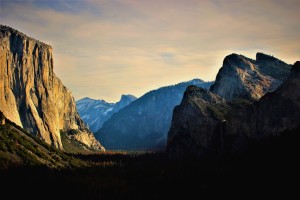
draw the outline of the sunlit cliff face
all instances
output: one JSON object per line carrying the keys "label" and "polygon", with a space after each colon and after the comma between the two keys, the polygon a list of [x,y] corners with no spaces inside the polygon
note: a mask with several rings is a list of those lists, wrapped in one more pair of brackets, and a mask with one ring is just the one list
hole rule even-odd
{"label": "sunlit cliff face", "polygon": [[56,76],[53,70],[53,63],[52,48],[48,45],[27,36],[11,28],[0,25],[0,110],[4,115],[8,119],[50,144],[60,149],[64,149],[61,138],[61,130],[65,131],[76,130],[72,137],[91,148],[98,150],[104,150],[100,143],[95,139],[93,135],[87,128],[79,116],[76,109],[75,101],[71,93]]}
{"label": "sunlit cliff face", "polygon": [[198,77],[207,81],[214,80],[216,74],[222,63],[224,56],[234,52],[255,57],[255,53],[260,51],[275,55],[290,63],[297,59],[300,51],[300,33],[298,21],[300,14],[298,10],[300,2],[296,0],[277,1],[279,0],[251,1],[242,0],[238,1],[214,0],[210,1],[189,0],[185,1],[173,0],[152,1],[144,0],[116,0],[112,1],[98,0],[50,1],[5,1],[0,1],[0,23],[11,26],[29,35],[53,46],[55,58],[54,69],[57,74],[71,90],[77,99],[85,96],[104,99],[111,102],[117,101],[121,94],[132,94],[139,96],[152,89],[192,79]]}

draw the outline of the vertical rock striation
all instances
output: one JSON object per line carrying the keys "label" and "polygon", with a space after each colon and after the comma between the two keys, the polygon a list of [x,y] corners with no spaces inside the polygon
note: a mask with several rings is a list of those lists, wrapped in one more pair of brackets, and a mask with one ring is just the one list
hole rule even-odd
{"label": "vertical rock striation", "polygon": [[258,101],[249,106],[245,109],[236,111],[231,114],[231,119],[228,124],[228,132],[232,134],[239,135],[244,134],[247,138],[258,139],[266,138],[272,136],[277,136],[281,133],[285,131],[289,131],[294,130],[300,128],[300,63],[298,60],[292,68],[291,73],[289,77],[276,91],[269,93],[265,95]]}
{"label": "vertical rock striation", "polygon": [[53,145],[58,148],[63,149],[60,134],[60,130],[67,131],[73,129],[78,130],[78,134],[75,138],[88,146],[97,149],[103,149],[99,142],[96,141],[91,132],[87,129],[77,112],[74,99],[71,93],[56,76],[53,71],[53,58],[51,46],[31,38],[9,27],[0,25],[0,109],[8,119],[41,138],[46,142]]}
{"label": "vertical rock striation", "polygon": [[220,142],[219,138],[220,122],[225,119],[227,109],[227,105],[224,99],[204,89],[194,86],[189,86],[185,92],[181,104],[174,108],[172,122],[167,142],[168,152],[171,157],[189,158],[200,157],[204,157],[207,153],[207,149],[216,149]]}

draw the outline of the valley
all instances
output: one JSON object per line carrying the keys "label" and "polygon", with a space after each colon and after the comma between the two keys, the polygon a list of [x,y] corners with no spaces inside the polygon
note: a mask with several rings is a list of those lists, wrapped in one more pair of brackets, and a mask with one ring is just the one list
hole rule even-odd
{"label": "valley", "polygon": [[[116,153],[107,153],[84,155],[72,155],[73,159],[80,159],[86,165],[56,170],[39,166],[27,166],[13,167],[8,170],[0,170],[0,176],[2,184],[2,197],[17,199],[24,198],[37,199],[46,194],[49,199],[57,198],[76,199],[117,199],[130,198],[139,199],[168,198],[192,198],[196,195],[204,197],[214,197],[225,196],[238,197],[246,193],[248,197],[256,197],[257,193],[271,197],[284,194],[287,198],[295,195],[297,190],[296,177],[299,167],[298,157],[299,147],[297,143],[299,136],[298,131],[282,137],[267,141],[254,144],[253,148],[241,154],[223,156],[217,159],[208,159],[200,161],[184,160],[170,160],[165,153],[146,152]],[[35,192],[28,192],[33,188]],[[13,192],[17,189],[18,193]],[[48,192],[54,190],[56,192]]]}
{"label": "valley", "polygon": [[0,183],[0,199],[196,199],[236,197],[240,198],[278,198],[281,192],[287,200],[298,192],[300,121],[300,69],[298,37],[299,26],[288,13],[299,14],[290,1],[284,4],[272,0],[250,6],[244,1],[236,3],[222,1],[186,1],[183,6],[182,1],[158,1],[150,5],[148,1],[58,1],[0,1]]}

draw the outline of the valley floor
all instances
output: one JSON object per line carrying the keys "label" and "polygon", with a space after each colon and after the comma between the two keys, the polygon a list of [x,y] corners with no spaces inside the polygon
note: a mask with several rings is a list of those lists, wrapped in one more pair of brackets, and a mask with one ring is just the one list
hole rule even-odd
{"label": "valley floor", "polygon": [[0,172],[1,188],[1,199],[27,199],[28,196],[32,199],[173,199],[200,199],[206,196],[227,196],[243,198],[248,197],[261,198],[263,193],[268,198],[282,194],[286,197],[296,194],[299,190],[299,181],[298,177],[299,167],[298,144],[299,134],[295,134],[290,137],[285,137],[258,144],[252,149],[242,155],[230,156],[213,160],[193,161],[182,160],[178,161],[169,160],[164,153],[114,153],[83,155],[71,155],[92,165],[78,168],[57,170],[41,167],[22,167],[6,169]]}
{"label": "valley floor", "polygon": [[299,152],[300,131],[286,132],[281,136],[258,142],[252,143],[246,151],[235,154],[226,154],[209,159],[197,160],[170,160],[164,152],[114,152],[82,154],[73,154],[62,152],[36,139],[16,126],[8,124],[0,127],[0,184],[0,199],[169,199],[173,198],[190,199],[195,196],[198,200],[207,195],[211,197],[222,195],[223,197],[228,195],[242,198],[247,197],[261,197],[262,193],[268,196],[276,196],[280,193],[285,195],[285,199],[290,195],[299,194]]}

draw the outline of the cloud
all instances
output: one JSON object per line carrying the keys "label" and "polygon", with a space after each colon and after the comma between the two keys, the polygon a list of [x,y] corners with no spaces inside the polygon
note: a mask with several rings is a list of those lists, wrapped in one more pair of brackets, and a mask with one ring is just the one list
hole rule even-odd
{"label": "cloud", "polygon": [[239,0],[228,1],[224,0],[188,0],[184,1],[178,0],[109,0],[76,0],[62,1],[56,0],[48,1],[6,1],[0,0],[0,23],[12,26],[30,36],[50,44],[54,49],[55,72],[72,91],[77,99],[86,96],[114,101],[118,101],[120,94],[129,93],[139,96],[152,89],[169,84],[173,84],[198,77],[205,80],[214,80],[217,72],[221,66],[223,58],[228,54],[234,52],[253,57],[258,50],[271,54],[291,63],[299,59],[300,47],[300,29],[298,21],[300,14],[298,10],[300,2],[296,0],[288,0],[284,1],[276,0],[253,1]]}

